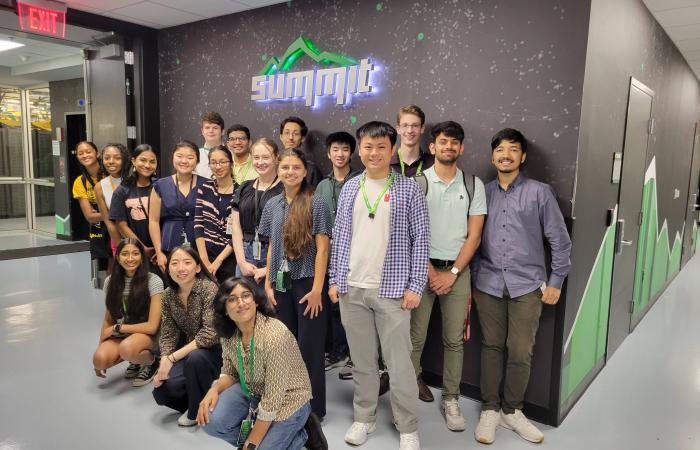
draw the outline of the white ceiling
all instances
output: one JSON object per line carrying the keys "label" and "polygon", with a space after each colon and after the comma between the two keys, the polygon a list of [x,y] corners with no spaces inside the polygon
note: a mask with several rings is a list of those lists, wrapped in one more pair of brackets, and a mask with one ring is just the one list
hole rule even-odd
{"label": "white ceiling", "polygon": [[643,0],[644,3],[677,46],[696,75],[700,78],[700,0]]}
{"label": "white ceiling", "polygon": [[68,7],[158,29],[194,22],[209,18],[225,15],[285,2],[285,0],[148,0],[82,0],[78,1],[64,0]]}

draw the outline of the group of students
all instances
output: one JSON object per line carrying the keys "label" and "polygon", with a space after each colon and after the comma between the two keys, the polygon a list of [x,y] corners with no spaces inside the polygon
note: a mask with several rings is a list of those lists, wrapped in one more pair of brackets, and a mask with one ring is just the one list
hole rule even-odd
{"label": "group of students", "polygon": [[[325,371],[344,365],[341,376],[354,382],[354,421],[345,436],[346,443],[360,446],[374,430],[378,396],[389,388],[394,420],[400,435],[400,449],[419,449],[417,402],[434,400],[421,377],[420,362],[433,304],[437,300],[441,306],[444,359],[441,411],[451,431],[466,429],[458,401],[463,359],[464,323],[472,288],[483,335],[481,390],[484,403],[475,435],[478,442],[493,443],[498,424],[536,443],[544,438],[521,412],[542,303],[555,304],[569,268],[570,241],[552,189],[519,173],[527,154],[527,141],[519,131],[505,128],[494,136],[490,150],[499,177],[487,185],[456,167],[463,150],[464,130],[455,121],[441,122],[432,128],[429,152],[420,148],[426,117],[417,105],[409,105],[398,111],[396,127],[376,120],[359,127],[355,137],[343,131],[328,135],[325,149],[334,169],[326,178],[301,147],[309,129],[301,118],[289,117],[280,124],[281,152],[274,141],[263,137],[250,145],[250,130],[239,124],[226,129],[219,113],[206,113],[201,120],[203,148],[185,140],[175,145],[172,155],[173,175],[154,180],[158,155],[148,144],[139,145],[130,156],[123,146],[109,143],[100,154],[90,142],[81,142],[75,151],[84,171],[72,188],[89,223],[104,224],[111,239],[111,274],[105,282],[106,308],[99,345],[93,357],[95,373],[103,378],[107,369],[125,360],[130,363],[125,374],[137,387],[154,380],[154,400],[181,412],[179,426],[203,425],[204,431],[243,449],[328,448],[319,425],[326,413]],[[364,172],[353,171],[349,165],[357,145]]]}

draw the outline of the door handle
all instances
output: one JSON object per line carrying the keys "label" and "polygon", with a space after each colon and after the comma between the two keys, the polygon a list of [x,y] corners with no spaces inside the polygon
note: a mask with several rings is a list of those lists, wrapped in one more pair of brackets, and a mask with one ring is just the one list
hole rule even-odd
{"label": "door handle", "polygon": [[617,222],[616,234],[615,245],[615,254],[622,254],[622,246],[633,246],[633,240],[624,240],[624,234],[625,220],[620,218]]}

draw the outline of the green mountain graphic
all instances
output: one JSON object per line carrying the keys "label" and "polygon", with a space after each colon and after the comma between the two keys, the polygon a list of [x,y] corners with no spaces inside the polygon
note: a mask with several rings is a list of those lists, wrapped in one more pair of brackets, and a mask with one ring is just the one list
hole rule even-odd
{"label": "green mountain graphic", "polygon": [[285,72],[291,69],[292,67],[301,56],[306,55],[315,61],[320,64],[329,65],[350,66],[358,63],[356,59],[335,53],[325,51],[321,52],[311,40],[303,36],[299,36],[288,48],[281,58],[271,57],[260,72],[259,75],[272,75],[279,72]]}

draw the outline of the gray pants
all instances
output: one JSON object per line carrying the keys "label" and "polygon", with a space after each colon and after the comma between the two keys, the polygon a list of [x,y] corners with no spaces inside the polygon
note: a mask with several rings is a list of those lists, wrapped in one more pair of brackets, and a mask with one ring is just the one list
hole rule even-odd
{"label": "gray pants", "polygon": [[350,352],[354,365],[353,373],[354,391],[353,405],[354,409],[354,421],[368,423],[375,421],[379,390],[378,363],[378,344],[380,344],[390,377],[390,397],[393,415],[400,433],[411,433],[418,430],[418,392],[414,369],[411,362],[410,311],[401,308],[402,299],[379,298],[377,289],[358,288],[350,286],[347,294],[342,295],[340,299],[341,320],[346,331]]}

